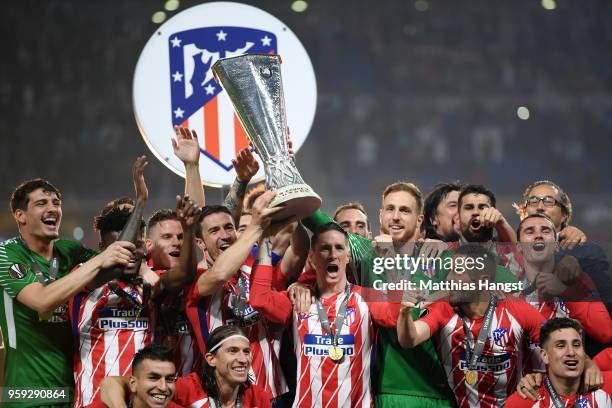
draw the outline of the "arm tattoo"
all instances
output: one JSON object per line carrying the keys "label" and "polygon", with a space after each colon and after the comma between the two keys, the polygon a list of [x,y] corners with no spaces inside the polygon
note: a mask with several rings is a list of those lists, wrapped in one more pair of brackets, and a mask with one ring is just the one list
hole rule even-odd
{"label": "arm tattoo", "polygon": [[270,263],[271,265],[272,259],[272,244],[270,239],[266,237],[261,243],[261,247],[258,252],[256,259],[256,263],[258,264],[265,263]]}
{"label": "arm tattoo", "polygon": [[229,192],[226,197],[223,204],[225,206],[230,210],[235,209],[243,200],[245,195],[248,182],[242,181],[236,178],[233,183],[231,187]]}

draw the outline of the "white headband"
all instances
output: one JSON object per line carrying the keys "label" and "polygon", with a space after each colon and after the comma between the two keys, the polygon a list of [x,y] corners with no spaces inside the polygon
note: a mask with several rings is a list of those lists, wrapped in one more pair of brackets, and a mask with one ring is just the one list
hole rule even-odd
{"label": "white headband", "polygon": [[250,342],[248,338],[240,334],[236,334],[229,336],[224,339],[218,343],[212,348],[207,352],[212,353],[219,348],[222,344],[231,339],[236,338],[240,338],[245,340],[248,342]]}

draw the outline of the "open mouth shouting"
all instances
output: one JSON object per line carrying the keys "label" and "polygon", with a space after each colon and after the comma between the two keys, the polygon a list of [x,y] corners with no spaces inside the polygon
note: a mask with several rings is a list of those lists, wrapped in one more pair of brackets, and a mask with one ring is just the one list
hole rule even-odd
{"label": "open mouth shouting", "polygon": [[479,219],[475,218],[470,223],[470,227],[472,231],[478,231],[481,229],[482,225]]}
{"label": "open mouth shouting", "polygon": [[179,258],[180,256],[180,250],[174,250],[170,252],[169,251],[169,256],[176,258]]}
{"label": "open mouth shouting", "polygon": [[224,251],[231,246],[231,243],[227,242],[223,242],[219,245],[219,249],[222,253]]}
{"label": "open mouth shouting", "polygon": [[532,249],[537,252],[543,252],[546,246],[544,242],[542,241],[537,241],[532,245]]}
{"label": "open mouth shouting", "polygon": [[327,275],[332,278],[334,279],[338,277],[339,273],[339,266],[335,264],[329,264],[326,269]]}

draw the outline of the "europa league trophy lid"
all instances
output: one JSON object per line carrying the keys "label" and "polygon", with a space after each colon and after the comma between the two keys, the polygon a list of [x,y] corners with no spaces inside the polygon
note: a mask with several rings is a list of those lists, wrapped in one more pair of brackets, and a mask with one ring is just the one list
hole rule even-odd
{"label": "europa league trophy lid", "polygon": [[321,199],[304,181],[298,171],[293,160],[289,155],[286,113],[280,67],[280,59],[279,55],[246,54],[239,56],[219,60],[213,65],[212,70],[216,80],[225,90],[247,135],[263,162],[264,166],[267,190],[275,191],[277,195],[269,206],[285,205],[285,210],[276,215],[274,219],[284,219],[295,215],[300,219],[310,215],[321,206]]}

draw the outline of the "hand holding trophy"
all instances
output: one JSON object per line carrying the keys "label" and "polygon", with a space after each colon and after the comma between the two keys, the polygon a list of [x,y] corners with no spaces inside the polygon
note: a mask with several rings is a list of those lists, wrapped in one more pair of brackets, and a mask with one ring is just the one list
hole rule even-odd
{"label": "hand holding trophy", "polygon": [[300,219],[310,215],[321,206],[321,199],[303,180],[290,156],[287,141],[287,122],[280,68],[280,57],[276,55],[248,54],[219,60],[213,65],[212,70],[216,80],[223,87],[230,99],[235,111],[245,130],[248,137],[263,161],[266,181],[266,189],[278,193],[269,207],[282,205],[286,208],[273,217],[278,220],[295,216]]}

